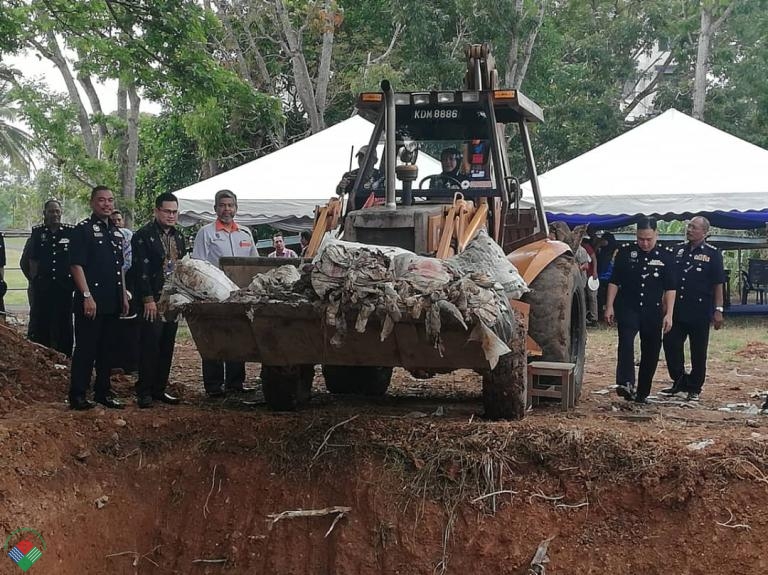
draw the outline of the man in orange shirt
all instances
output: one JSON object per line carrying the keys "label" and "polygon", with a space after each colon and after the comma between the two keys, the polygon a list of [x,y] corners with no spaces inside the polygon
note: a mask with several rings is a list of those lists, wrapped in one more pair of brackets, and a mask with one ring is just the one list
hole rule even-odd
{"label": "man in orange shirt", "polygon": [[[215,195],[214,207],[217,217],[215,221],[202,227],[195,236],[192,258],[205,260],[218,267],[220,258],[224,256],[258,256],[254,239],[251,232],[247,227],[238,225],[234,220],[237,210],[237,197],[231,190],[220,190]],[[245,363],[235,361],[203,360],[202,365],[203,379],[205,390],[209,397],[223,396],[226,391],[242,392],[245,379]]]}

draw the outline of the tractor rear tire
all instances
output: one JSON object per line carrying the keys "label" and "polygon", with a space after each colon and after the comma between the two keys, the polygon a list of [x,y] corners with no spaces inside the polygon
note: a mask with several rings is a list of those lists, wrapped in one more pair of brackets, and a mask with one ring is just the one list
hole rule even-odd
{"label": "tractor rear tire", "polygon": [[382,396],[386,394],[391,380],[393,368],[388,367],[323,365],[322,369],[326,387],[331,394],[360,394],[368,396]]}
{"label": "tractor rear tire", "polygon": [[262,365],[261,374],[262,388],[266,404],[271,411],[294,411],[310,400],[312,384],[314,376],[314,365],[308,365],[272,366]]}
{"label": "tractor rear tire", "polygon": [[586,314],[585,291],[580,272],[571,255],[561,255],[550,263],[530,284],[531,291],[523,297],[523,301],[531,304],[528,334],[541,346],[543,354],[540,358],[533,358],[541,361],[575,363],[575,396],[578,401],[583,383],[586,341]]}

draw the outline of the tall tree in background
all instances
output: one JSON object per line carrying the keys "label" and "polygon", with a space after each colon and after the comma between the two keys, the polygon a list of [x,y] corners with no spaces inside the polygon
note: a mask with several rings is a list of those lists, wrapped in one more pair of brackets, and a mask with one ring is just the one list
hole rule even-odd
{"label": "tall tree in background", "polygon": [[710,54],[713,37],[720,29],[731,13],[738,0],[701,0],[700,13],[700,27],[698,36],[696,61],[693,88],[693,96],[692,117],[703,121],[708,81],[707,78],[710,67]]}

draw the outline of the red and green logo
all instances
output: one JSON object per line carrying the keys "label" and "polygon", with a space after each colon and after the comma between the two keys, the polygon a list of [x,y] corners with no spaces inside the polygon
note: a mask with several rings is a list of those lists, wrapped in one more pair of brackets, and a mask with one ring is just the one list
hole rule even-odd
{"label": "red and green logo", "polygon": [[30,528],[21,528],[12,532],[6,539],[4,549],[8,555],[17,565],[23,572],[28,571],[31,567],[42,555],[42,550],[46,549],[45,541],[39,532]]}

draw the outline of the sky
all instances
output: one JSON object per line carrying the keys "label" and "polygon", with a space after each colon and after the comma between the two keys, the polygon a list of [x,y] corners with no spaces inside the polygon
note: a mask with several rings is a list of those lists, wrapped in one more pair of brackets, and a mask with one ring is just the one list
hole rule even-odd
{"label": "sky", "polygon": [[[2,60],[4,64],[15,68],[21,71],[23,76],[28,79],[38,79],[42,80],[55,91],[66,93],[66,86],[60,73],[53,63],[46,59],[38,56],[33,51],[27,51],[15,56],[4,55]],[[94,83],[99,96],[104,113],[109,113],[115,111],[117,107],[117,80],[110,80],[105,83]],[[157,114],[161,108],[157,103],[142,99],[140,108],[142,112]],[[90,109],[89,103],[84,92],[80,89],[81,96],[85,105]]]}

